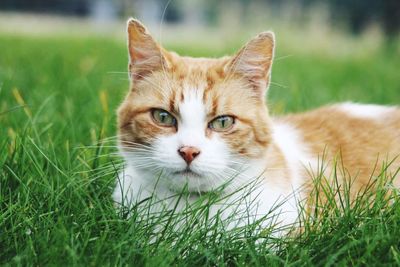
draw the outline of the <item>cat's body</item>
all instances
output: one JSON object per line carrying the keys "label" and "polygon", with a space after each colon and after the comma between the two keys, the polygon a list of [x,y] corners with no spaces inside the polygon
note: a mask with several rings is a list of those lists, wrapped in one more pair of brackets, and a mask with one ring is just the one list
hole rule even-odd
{"label": "cat's body", "polygon": [[[400,161],[396,158],[400,153],[400,110],[392,107],[346,103],[327,107],[301,114],[275,118],[270,117],[264,101],[265,91],[269,83],[274,43],[273,33],[263,33],[252,40],[235,56],[218,59],[200,59],[178,56],[159,47],[139,22],[131,20],[128,24],[130,63],[131,90],[119,110],[119,128],[121,152],[126,161],[126,167],[120,176],[113,197],[117,203],[135,203],[154,195],[164,200],[186,188],[195,196],[213,190],[226,184],[226,195],[256,179],[260,181],[248,197],[249,201],[257,201],[256,209],[247,211],[250,217],[258,218],[268,213],[276,204],[280,203],[275,213],[280,215],[278,220],[288,224],[294,222],[298,216],[298,201],[308,198],[312,176],[321,172],[321,163],[325,166],[324,175],[329,178],[334,161],[338,161],[345,172],[336,176],[345,181],[347,175],[355,179],[352,190],[357,191],[367,184],[372,174],[376,176],[382,167],[382,162],[394,160],[387,171],[394,173],[400,166]],[[229,198],[212,208],[214,214],[233,198]],[[163,201],[167,206],[176,203],[176,197]],[[234,205],[225,212],[236,210]],[[397,178],[395,185],[400,186]]]}

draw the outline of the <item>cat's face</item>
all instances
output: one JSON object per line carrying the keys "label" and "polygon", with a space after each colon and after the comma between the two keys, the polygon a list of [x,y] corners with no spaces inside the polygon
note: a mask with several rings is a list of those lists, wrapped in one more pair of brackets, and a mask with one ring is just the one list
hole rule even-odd
{"label": "cat's face", "polygon": [[235,56],[218,59],[210,59],[181,57],[174,53],[168,52],[158,45],[138,21],[131,19],[128,23],[128,32],[130,63],[129,67],[131,82],[130,91],[118,110],[120,142],[121,150],[127,162],[149,179],[157,179],[161,182],[178,191],[187,185],[190,191],[208,191],[222,184],[236,176],[247,167],[249,161],[263,157],[270,142],[270,123],[264,100],[264,94],[269,82],[273,51],[273,34],[264,32],[252,40]]}

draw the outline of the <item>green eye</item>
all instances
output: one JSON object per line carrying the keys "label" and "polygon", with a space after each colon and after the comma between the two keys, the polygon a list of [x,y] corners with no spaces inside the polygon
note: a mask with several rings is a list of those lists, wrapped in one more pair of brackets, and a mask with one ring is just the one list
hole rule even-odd
{"label": "green eye", "polygon": [[216,131],[225,131],[230,129],[234,123],[234,118],[231,116],[221,116],[214,119],[214,120],[209,123],[209,128]]}
{"label": "green eye", "polygon": [[176,119],[168,112],[164,110],[160,109],[153,109],[152,112],[152,116],[155,122],[160,125],[163,126],[171,127],[176,125]]}

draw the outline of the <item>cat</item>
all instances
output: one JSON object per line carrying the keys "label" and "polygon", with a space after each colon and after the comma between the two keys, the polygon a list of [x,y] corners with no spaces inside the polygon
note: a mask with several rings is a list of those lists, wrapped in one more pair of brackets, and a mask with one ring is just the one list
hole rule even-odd
{"label": "cat", "polygon": [[[113,195],[115,202],[121,205],[131,205],[154,195],[172,205],[178,196],[167,198],[186,188],[195,197],[224,185],[223,193],[227,194],[256,179],[261,182],[248,195],[249,200],[257,200],[256,209],[246,210],[254,220],[273,210],[279,224],[294,224],[299,218],[298,201],[307,199],[311,191],[312,175],[319,172],[322,157],[327,164],[323,172],[328,178],[333,171],[332,163],[340,156],[341,165],[348,177],[356,177],[351,189],[356,192],[366,185],[372,175],[377,175],[384,161],[394,159],[387,170],[393,175],[400,166],[400,161],[396,158],[400,152],[400,109],[396,107],[350,103],[337,104],[298,114],[275,117],[269,115],[265,98],[271,78],[271,70],[275,46],[275,38],[272,32],[263,32],[252,39],[234,55],[216,59],[184,57],[164,49],[155,41],[142,23],[135,19],[130,19],[127,24],[128,40],[130,89],[118,110],[119,148],[126,164],[118,179]],[[221,205],[214,205],[214,214],[220,209]],[[337,174],[343,183],[346,175]],[[273,205],[280,201],[279,208],[274,210]],[[400,183],[398,178],[394,186],[399,187]]]}

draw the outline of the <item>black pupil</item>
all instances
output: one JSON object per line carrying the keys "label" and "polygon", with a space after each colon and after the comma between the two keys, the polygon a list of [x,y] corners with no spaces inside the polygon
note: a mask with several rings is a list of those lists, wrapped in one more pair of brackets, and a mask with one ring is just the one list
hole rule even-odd
{"label": "black pupil", "polygon": [[160,119],[162,123],[165,123],[166,119],[167,121],[168,114],[164,112],[161,112],[160,115]]}
{"label": "black pupil", "polygon": [[226,125],[228,119],[225,117],[224,118],[220,118],[220,123],[222,128],[224,128]]}

